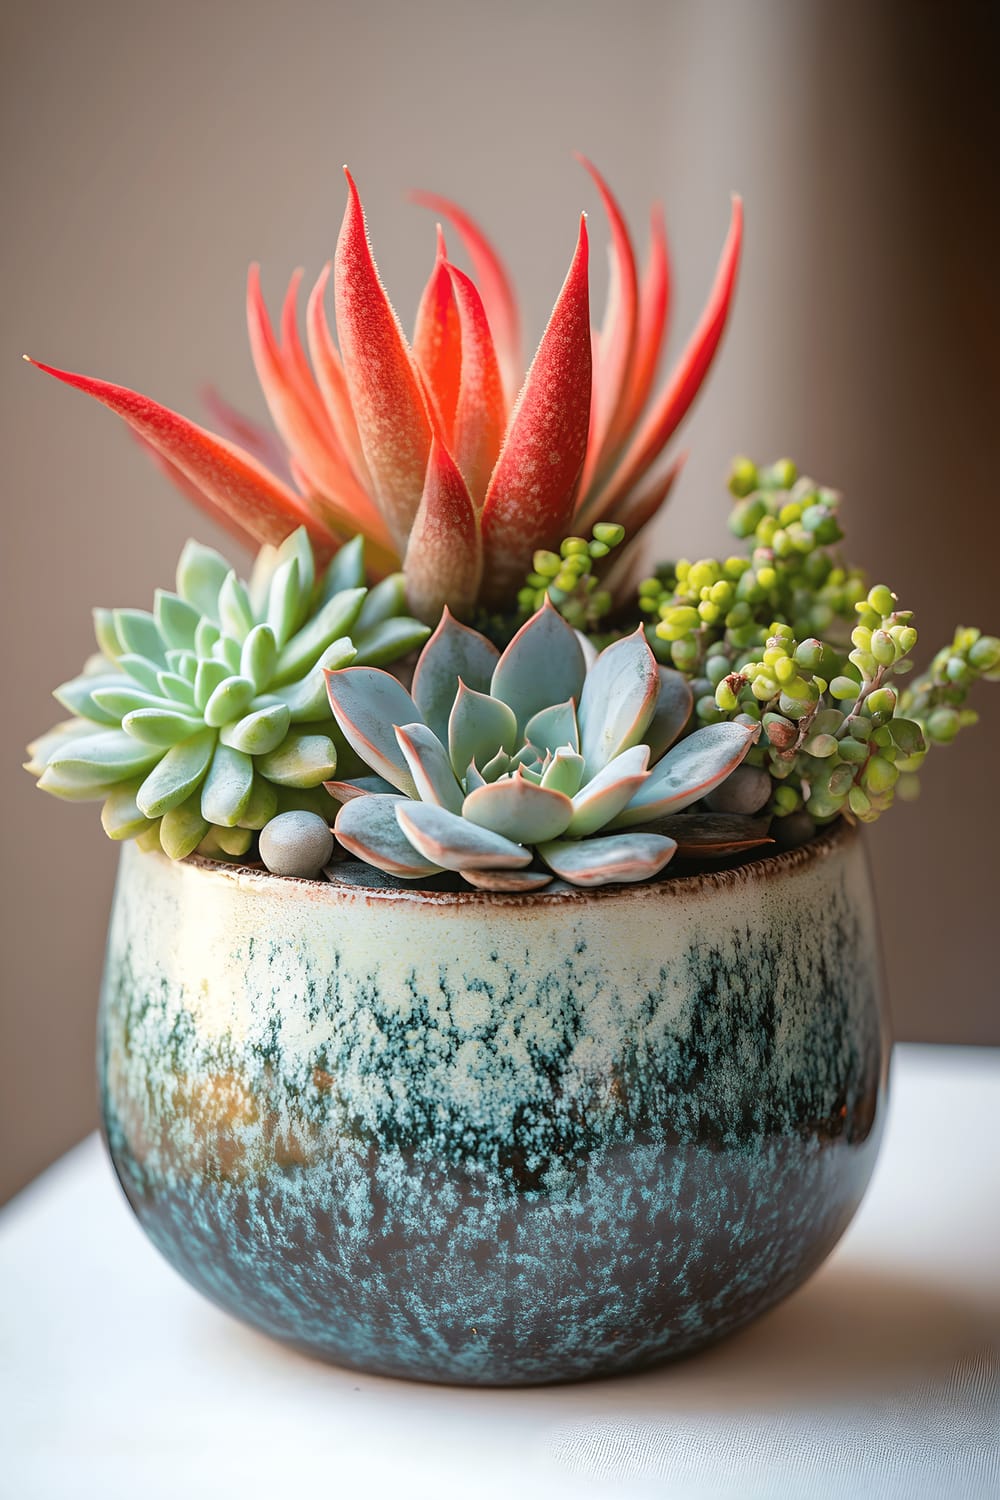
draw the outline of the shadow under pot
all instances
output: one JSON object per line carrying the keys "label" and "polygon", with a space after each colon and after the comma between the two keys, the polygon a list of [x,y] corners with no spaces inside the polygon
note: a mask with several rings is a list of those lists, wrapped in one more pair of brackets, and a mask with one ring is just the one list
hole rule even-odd
{"label": "shadow under pot", "polygon": [[99,1045],[107,1141],[122,1185],[146,1233],[171,1264],[214,1302],[262,1331],[318,1356],[360,1370],[433,1381],[507,1386],[611,1374],[687,1353],[738,1329],[795,1289],[828,1254],[854,1213],[872,1171],[881,1127],[887,1057],[873,896],[857,832],[839,825],[803,848],[708,875],[677,876],[648,885],[510,896],[325,884],[124,848],[109,939]]}

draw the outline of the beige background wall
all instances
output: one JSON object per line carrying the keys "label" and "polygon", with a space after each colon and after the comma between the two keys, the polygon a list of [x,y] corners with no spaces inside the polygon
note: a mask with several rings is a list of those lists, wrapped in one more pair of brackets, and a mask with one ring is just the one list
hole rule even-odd
{"label": "beige background wall", "polygon": [[[260,258],[272,297],[297,263],[314,273],[332,251],[344,201],[339,163],[349,160],[363,189],[382,274],[407,321],[432,258],[432,223],[402,200],[405,187],[424,184],[459,198],[495,232],[524,291],[528,328],[537,335],[568,262],[577,210],[598,206],[570,151],[590,152],[615,185],[638,230],[652,195],[665,197],[677,266],[678,336],[689,327],[714,266],[733,186],[747,197],[747,253],[736,315],[719,369],[685,434],[694,456],[662,532],[664,553],[724,546],[722,479],[729,453],[792,454],[817,477],[845,488],[853,552],[916,604],[928,646],[957,618],[998,628],[1000,305],[997,278],[996,8],[811,0],[557,0],[265,3],[261,0],[39,0],[6,6],[1,27],[3,282],[0,335],[5,490],[0,603],[3,613],[0,1200],[95,1123],[92,1066],[95,997],[115,858],[90,807],[63,807],[36,793],[19,769],[24,742],[55,717],[48,689],[75,672],[87,648],[89,604],[146,604],[189,532],[219,540],[150,467],[111,416],[18,363],[20,351],[131,384],[196,415],[199,384],[210,376],[237,402],[262,414],[245,342],[241,290],[247,261]],[[917,807],[899,809],[872,833],[897,1030],[906,1037],[1000,1041],[996,973],[999,692],[982,694],[983,728],[940,757]]]}

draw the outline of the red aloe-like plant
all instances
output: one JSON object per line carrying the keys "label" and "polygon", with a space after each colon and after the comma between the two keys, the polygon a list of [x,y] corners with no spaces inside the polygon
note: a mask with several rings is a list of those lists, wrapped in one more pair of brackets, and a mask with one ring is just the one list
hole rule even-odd
{"label": "red aloe-like plant", "polygon": [[743,211],[737,197],[714,284],[701,318],[663,389],[653,393],[669,313],[670,279],[663,216],[654,208],[648,261],[641,277],[622,211],[597,169],[581,157],[598,190],[611,228],[611,272],[606,312],[600,330],[590,329],[587,221],[582,220],[570,269],[526,377],[521,374],[518,307],[507,273],[483,231],[452,202],[426,193],[414,197],[453,225],[472,263],[475,281],[450,262],[439,226],[435,264],[419,305],[412,343],[408,342],[377,274],[357,188],[349,172],[347,205],[332,270],[336,341],[326,320],[325,297],[332,267],[326,266],[308,299],[305,318],[307,354],[297,324],[301,271],[292,276],[276,333],[261,293],[258,267],[249,272],[247,304],[251,351],[272,418],[286,449],[290,482],[273,472],[273,439],[214,399],[213,416],[231,436],[217,435],[127,388],[42,365],[38,367],[95,397],[125,419],[172,479],[195,501],[254,542],[277,542],[304,524],[321,559],[358,531],[367,537],[369,567],[378,574],[403,564],[412,611],[433,622],[446,603],[456,615],[511,606],[537,548],[552,548],[570,531],[608,520],[624,525],[631,549],[666,497],[679,465],[654,475],[653,467],[699,391],[718,347],[730,308],[740,256]]}

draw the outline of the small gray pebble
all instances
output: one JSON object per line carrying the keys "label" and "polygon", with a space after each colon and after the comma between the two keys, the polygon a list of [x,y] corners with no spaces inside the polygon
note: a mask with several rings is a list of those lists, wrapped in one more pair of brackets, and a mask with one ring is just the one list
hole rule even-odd
{"label": "small gray pebble", "polygon": [[260,857],[268,870],[277,875],[315,878],[330,859],[334,848],[334,837],[323,818],[316,813],[305,811],[290,811],[274,816],[261,832],[259,841]]}
{"label": "small gray pebble", "polygon": [[706,806],[715,812],[751,815],[757,812],[764,806],[771,794],[771,779],[767,771],[759,767],[741,765],[705,798]]}

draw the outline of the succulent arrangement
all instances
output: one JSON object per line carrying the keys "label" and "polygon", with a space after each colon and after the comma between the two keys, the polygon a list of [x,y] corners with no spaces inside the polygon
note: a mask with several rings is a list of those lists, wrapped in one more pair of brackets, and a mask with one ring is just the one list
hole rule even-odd
{"label": "succulent arrangement", "polygon": [[[447,199],[416,195],[454,227],[476,279],[452,263],[439,225],[434,265],[408,342],[378,277],[353,179],[336,253],[307,299],[305,350],[298,327],[299,272],[292,278],[275,332],[253,267],[247,292],[251,350],[280,442],[212,396],[220,436],[126,388],[41,365],[121,415],[180,489],[261,549],[246,585],[217,553],[190,542],[179,563],[176,592],[158,592],[153,610],[95,611],[99,655],[55,695],[73,717],[31,745],[29,767],[43,789],[65,798],[102,800],[105,831],[166,853],[261,861],[277,873],[317,876],[331,859],[355,858],[408,883],[457,877],[479,890],[533,892],[559,880],[578,887],[655,878],[671,860],[735,858],[768,844],[795,845],[837,818],[870,822],[915,787],[927,751],[976,721],[966,696],[978,679],[1000,679],[1000,640],[963,626],[922,674],[910,676],[917,628],[893,592],[842,560],[839,496],[782,461],[764,468],[742,458],[732,467],[730,528],[745,546],[740,555],[665,563],[635,586],[644,532],[670,492],[680,465],[655,466],[704,382],[727,324],[743,238],[739,199],[704,314],[664,388],[654,389],[669,314],[668,248],[657,208],[643,275],[620,207],[597,169],[585,161],[610,224],[611,276],[603,325],[591,329],[585,219],[565,284],[526,375],[521,364],[518,306],[505,268],[482,229]],[[337,343],[324,311],[332,271]]]}

